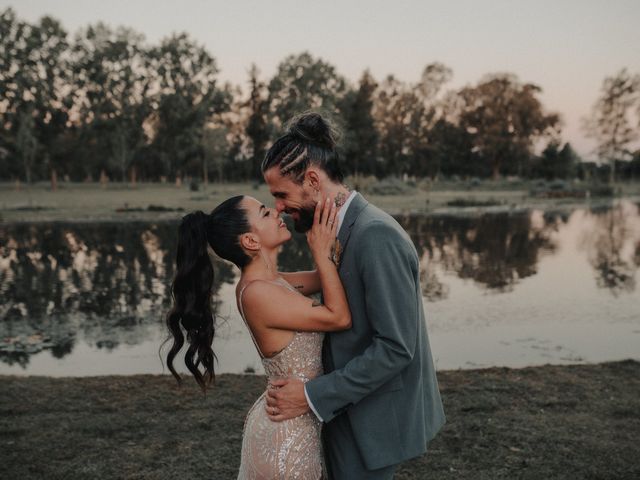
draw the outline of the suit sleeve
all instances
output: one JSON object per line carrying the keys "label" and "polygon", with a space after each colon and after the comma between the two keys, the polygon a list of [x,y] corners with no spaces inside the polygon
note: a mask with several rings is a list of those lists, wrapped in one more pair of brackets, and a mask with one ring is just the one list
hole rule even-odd
{"label": "suit sleeve", "polygon": [[357,258],[358,274],[364,286],[366,317],[373,332],[372,342],[360,355],[353,358],[342,368],[311,380],[306,385],[306,392],[320,417],[327,422],[359,401],[399,374],[412,360],[416,346],[419,316],[417,287],[415,281],[418,269],[418,259],[412,244],[404,235],[393,227],[380,221],[366,227],[359,235]]}

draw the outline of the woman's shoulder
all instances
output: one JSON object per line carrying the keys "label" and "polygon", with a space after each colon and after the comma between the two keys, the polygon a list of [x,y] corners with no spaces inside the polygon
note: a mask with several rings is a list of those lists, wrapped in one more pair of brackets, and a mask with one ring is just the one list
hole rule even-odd
{"label": "woman's shoulder", "polygon": [[285,288],[284,281],[279,282],[278,279],[271,280],[261,279],[255,279],[247,282],[239,288],[238,298],[243,302],[245,308],[250,305],[260,304],[273,301],[273,299],[290,293],[289,289]]}

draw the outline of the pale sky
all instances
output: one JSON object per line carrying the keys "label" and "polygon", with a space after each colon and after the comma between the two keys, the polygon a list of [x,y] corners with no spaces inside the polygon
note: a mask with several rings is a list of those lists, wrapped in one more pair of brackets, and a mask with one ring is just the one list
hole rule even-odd
{"label": "pale sky", "polygon": [[640,0],[451,0],[447,1],[407,0],[384,1],[374,0],[327,0],[321,1],[295,0],[175,0],[0,0],[0,9],[12,6],[20,18],[33,22],[45,14],[55,16],[71,34],[90,23],[102,21],[113,26],[125,25],[141,32],[152,43],[173,32],[186,31],[216,58],[220,72],[219,79],[246,87],[249,64],[256,63],[266,81],[274,74],[278,63],[288,55],[305,51],[334,65],[354,85],[367,67],[378,81],[391,73],[403,81],[416,82],[426,64],[439,61],[453,69],[453,80],[445,88],[456,88],[476,83],[487,73],[508,72],[518,75],[521,81],[536,83],[543,89],[542,99],[546,109],[559,112],[564,119],[563,140],[570,141],[580,154],[589,159],[593,144],[581,131],[581,119],[588,114],[598,95],[604,77],[615,74],[623,67],[640,74]]}

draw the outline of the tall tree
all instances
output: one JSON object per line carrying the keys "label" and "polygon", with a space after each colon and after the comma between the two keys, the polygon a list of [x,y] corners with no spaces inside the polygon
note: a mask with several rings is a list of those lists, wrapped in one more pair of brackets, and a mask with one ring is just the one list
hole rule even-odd
{"label": "tall tree", "polygon": [[51,154],[51,147],[64,130],[67,122],[70,97],[64,83],[68,76],[66,52],[68,47],[66,32],[56,20],[46,15],[35,24],[29,24],[18,19],[11,8],[0,13],[0,49],[3,53],[0,57],[0,110],[2,114],[0,121],[1,132],[0,136],[1,146],[21,160],[24,174],[27,182],[31,182],[34,168],[38,165],[44,169],[53,169]]}
{"label": "tall tree", "polygon": [[228,108],[231,100],[230,89],[217,89],[216,80],[218,69],[215,60],[206,49],[189,38],[186,33],[173,35],[163,40],[160,45],[151,50],[152,67],[157,76],[155,80],[154,113],[151,124],[153,131],[153,149],[161,160],[166,173],[181,175],[187,170],[194,174],[201,172],[203,152],[201,148],[203,131],[208,118]]}
{"label": "tall tree", "polygon": [[433,178],[437,178],[442,174],[449,176],[487,176],[486,169],[473,152],[472,136],[463,128],[440,117],[433,126],[429,129],[428,136],[429,160],[424,173]]}
{"label": "tall tree", "polygon": [[[596,152],[600,160],[609,164],[610,182],[616,182],[616,161],[630,161],[633,156],[629,146],[640,137],[640,102],[638,98],[640,91],[640,75],[631,75],[625,67],[615,75],[604,79],[600,96],[593,107],[591,117],[586,120],[584,126],[588,135],[597,141]],[[636,122],[632,122],[633,107],[636,102],[638,103],[638,118]]]}
{"label": "tall tree", "polygon": [[15,143],[16,149],[23,166],[27,183],[31,183],[32,179],[31,173],[33,168],[39,145],[36,135],[36,131],[34,119],[34,115],[32,110],[21,111],[17,120],[17,129]]}
{"label": "tall tree", "polygon": [[408,145],[409,141],[405,125],[412,114],[413,106],[417,104],[417,98],[410,93],[404,84],[392,75],[388,75],[381,83],[377,92],[374,110],[374,116],[380,140],[379,149],[381,160],[380,173],[382,177],[391,174],[401,174],[407,167],[407,155],[409,151]]}
{"label": "tall tree", "polygon": [[345,125],[345,137],[343,143],[347,167],[347,172],[355,175],[362,174],[372,175],[376,173],[376,166],[378,154],[378,136],[373,115],[374,96],[378,85],[368,70],[363,73],[357,90],[350,91],[344,98],[342,107]]}
{"label": "tall tree", "polygon": [[120,174],[122,181],[125,181],[135,155],[147,141],[143,124],[151,112],[151,105],[148,93],[153,80],[150,74],[143,36],[130,29],[124,28],[112,29],[101,22],[80,31],[76,36],[73,48],[73,64],[74,84],[85,140],[96,145],[95,156],[101,168],[115,171]]}
{"label": "tall tree", "polygon": [[250,143],[251,152],[250,169],[250,178],[261,178],[260,171],[260,164],[265,154],[266,146],[270,136],[268,119],[269,107],[265,84],[259,78],[259,71],[256,65],[252,64],[249,73],[250,94],[248,104],[250,112],[245,131]]}
{"label": "tall tree", "polygon": [[380,151],[385,167],[385,174],[400,175],[404,173],[422,176],[428,174],[433,170],[433,151],[429,141],[429,131],[434,125],[441,114],[438,110],[440,106],[438,95],[442,87],[452,76],[452,70],[440,63],[435,63],[425,66],[420,79],[415,85],[402,82],[391,75],[384,80],[377,91],[374,114],[380,137]]}
{"label": "tall tree", "polygon": [[390,74],[380,85],[377,93],[374,110],[374,116],[380,138],[379,151],[382,158],[380,175],[394,175],[398,176],[411,173],[416,174],[415,168],[420,162],[420,158],[426,150],[427,139],[424,126],[428,123],[426,117],[428,112],[417,90],[410,85],[400,81]]}
{"label": "tall tree", "polygon": [[268,85],[269,96],[268,100],[271,110],[271,116],[276,128],[280,129],[285,123],[295,115],[310,109],[318,109],[332,116],[334,120],[341,122],[341,113],[339,107],[341,99],[347,93],[348,87],[345,79],[337,73],[334,67],[321,59],[317,59],[307,52],[289,56],[278,65],[277,72]]}
{"label": "tall tree", "polygon": [[424,68],[417,86],[419,94],[423,101],[430,105],[433,108],[437,107],[435,102],[443,86],[452,79],[453,71],[445,65],[439,62],[434,62],[436,63],[429,64]]}
{"label": "tall tree", "polygon": [[229,152],[229,145],[226,137],[228,133],[223,125],[212,126],[204,129],[202,137],[202,142],[204,161],[204,171],[205,185],[208,181],[210,169],[215,173],[217,182],[223,182],[225,179],[225,165]]}
{"label": "tall tree", "polygon": [[209,140],[206,144],[208,161],[213,160],[212,166],[216,166],[216,174],[219,182],[230,180],[235,181],[244,181],[249,178],[256,179],[256,171],[251,171],[251,157],[252,151],[246,131],[246,127],[248,123],[250,110],[242,94],[242,89],[238,86],[233,87],[226,82],[222,89],[222,95],[226,97],[225,109],[210,116],[206,125],[206,130],[213,130],[214,134],[209,136]]}
{"label": "tall tree", "polygon": [[489,75],[475,87],[466,87],[459,91],[460,103],[459,122],[472,136],[475,151],[490,164],[494,179],[498,178],[502,170],[507,167],[520,174],[524,163],[531,158],[534,144],[541,139],[559,134],[560,122],[559,114],[547,113],[538,97],[542,88],[532,84],[522,84],[515,75],[507,74]]}
{"label": "tall tree", "polygon": [[532,172],[533,176],[538,177],[543,177],[549,180],[556,178],[567,179],[575,175],[579,158],[577,154],[568,142],[561,149],[558,140],[552,140],[543,151],[540,157],[537,161]]}
{"label": "tall tree", "polygon": [[434,145],[434,138],[444,139],[441,135],[445,131],[432,132],[438,123],[441,127],[447,123],[439,122],[445,115],[445,104],[439,95],[444,85],[452,79],[453,71],[439,61],[425,66],[420,79],[414,88],[417,96],[421,102],[420,108],[421,116],[414,127],[413,144],[413,160],[411,169],[413,173],[422,176],[429,175],[434,178],[438,177],[445,162],[450,159],[442,156],[443,150]]}

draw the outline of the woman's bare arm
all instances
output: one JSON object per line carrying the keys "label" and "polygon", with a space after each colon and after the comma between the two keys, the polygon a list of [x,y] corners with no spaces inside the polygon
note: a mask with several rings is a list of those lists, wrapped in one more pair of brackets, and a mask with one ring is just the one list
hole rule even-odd
{"label": "woman's bare arm", "polygon": [[302,293],[303,295],[308,296],[320,292],[321,288],[320,276],[317,270],[310,271],[286,272],[278,272],[280,276],[292,286]]}
{"label": "woman's bare arm", "polygon": [[351,328],[351,318],[347,307],[346,312],[340,309],[333,310],[311,298],[298,294],[272,282],[260,281],[253,281],[245,290],[243,296],[243,306],[245,317],[252,327],[261,329],[268,328],[295,331],[336,331]]}
{"label": "woman's bare arm", "polygon": [[336,266],[330,258],[332,245],[335,241],[337,207],[328,199],[316,207],[313,226],[307,234],[307,239],[315,261],[324,299],[323,304],[270,282],[262,281],[255,281],[248,286],[244,293],[244,309],[246,317],[255,326],[288,330],[315,331],[330,331],[351,328],[351,317],[344,289],[340,280]]}

